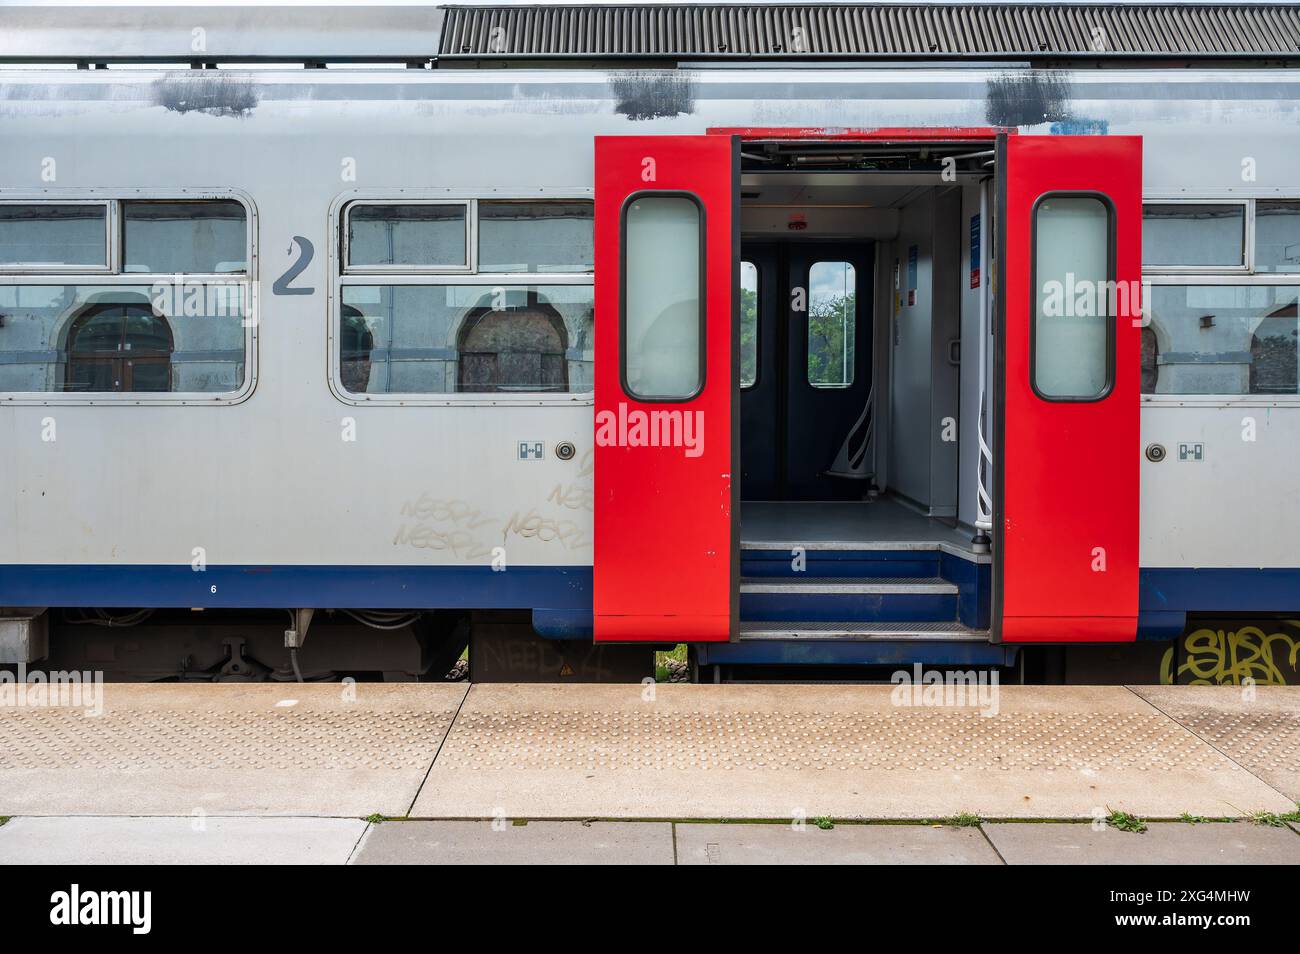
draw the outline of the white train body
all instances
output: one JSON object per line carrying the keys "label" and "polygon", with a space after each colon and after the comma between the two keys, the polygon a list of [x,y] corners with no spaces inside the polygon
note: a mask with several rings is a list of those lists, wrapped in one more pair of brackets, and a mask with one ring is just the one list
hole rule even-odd
{"label": "white train body", "polygon": [[[1141,137],[1145,200],[1300,200],[1300,69],[1251,66],[1029,68],[1013,65],[702,64],[675,68],[491,68],[287,68],[28,70],[13,62],[0,71],[0,202],[227,199],[244,204],[248,229],[247,292],[256,306],[239,339],[177,336],[177,351],[243,352],[243,380],[227,391],[88,393],[33,389],[32,369],[0,364],[0,424],[5,496],[0,512],[0,604],[9,606],[589,609],[595,540],[592,394],[592,344],[569,342],[566,391],[353,393],[341,379],[342,213],[348,202],[591,200],[597,188],[593,143],[598,136],[703,135],[715,129],[1001,128],[1015,135],[1091,134]],[[1300,441],[1300,393],[1149,393],[1140,399],[1141,446],[1162,445],[1169,457],[1140,467],[1141,610],[1188,613],[1300,611],[1300,501],[1294,464]],[[36,268],[0,271],[0,315],[18,304],[11,285],[94,285],[98,275]],[[973,448],[979,392],[975,349],[962,354],[961,435]],[[977,522],[976,454],[962,453],[958,525]],[[526,280],[586,293],[594,277],[581,271]],[[1242,271],[1206,277],[1204,284],[1251,288],[1265,281]],[[438,279],[478,289],[500,285],[501,276],[484,272]],[[1249,364],[1250,338],[1216,348]],[[1109,466],[1081,446],[1073,465],[1084,470]],[[1267,278],[1272,287],[1300,284],[1300,271]],[[1220,356],[1223,381],[1249,373]],[[1195,350],[1173,339],[1158,342],[1163,355]],[[0,353],[25,348],[0,327]],[[121,272],[101,277],[110,290],[133,280]],[[1149,273],[1156,288],[1187,275]],[[567,461],[554,452],[568,442],[577,452]],[[523,443],[544,447],[537,459],[520,450]]]}

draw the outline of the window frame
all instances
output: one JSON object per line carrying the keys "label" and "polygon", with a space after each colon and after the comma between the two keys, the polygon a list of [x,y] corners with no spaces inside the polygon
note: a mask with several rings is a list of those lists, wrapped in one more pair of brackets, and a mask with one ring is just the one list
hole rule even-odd
{"label": "window frame", "polygon": [[[1152,190],[1144,193],[1143,204],[1211,204],[1217,201],[1247,203],[1247,243],[1249,255],[1246,269],[1221,268],[1171,269],[1143,264],[1142,277],[1144,299],[1148,286],[1171,285],[1197,286],[1206,285],[1245,286],[1300,286],[1300,272],[1255,272],[1255,203],[1260,200],[1300,202],[1300,193],[1295,190],[1252,189],[1235,191],[1230,195],[1212,192],[1193,194],[1185,190],[1171,191]],[[1142,406],[1224,408],[1247,407],[1300,407],[1300,395],[1226,394],[1188,394],[1159,393],[1139,395]],[[1150,302],[1144,300],[1144,308],[1149,309]],[[1144,328],[1151,323],[1144,320]]]}
{"label": "window frame", "polygon": [[[341,372],[341,326],[343,289],[348,286],[451,285],[519,288],[557,285],[594,287],[595,272],[478,272],[477,201],[594,201],[594,188],[487,189],[351,189],[336,196],[329,208],[328,285],[326,300],[327,343],[326,347],[327,379],[331,393],[340,402],[353,407],[378,406],[442,407],[447,406],[594,406],[594,391],[574,392],[454,392],[432,393],[407,392],[356,394],[344,388]],[[351,204],[399,204],[433,203],[470,205],[470,219],[467,225],[474,270],[408,266],[386,267],[382,270],[345,268],[344,247],[346,209]]]}
{"label": "window frame", "polygon": [[[553,196],[542,198],[530,195],[522,198],[501,196],[479,197],[473,200],[474,250],[474,272],[483,270],[490,274],[513,275],[583,274],[594,276],[594,260],[590,270],[577,272],[495,272],[490,269],[484,269],[480,260],[481,252],[482,233],[479,207],[481,203],[505,205],[510,204],[525,205],[552,202],[559,204],[566,200]],[[592,202],[593,242],[593,260],[595,247],[594,238],[594,202]],[[586,199],[573,199],[569,202],[590,201]]]}
{"label": "window frame", "polygon": [[[403,197],[386,201],[370,198],[351,201],[343,205],[343,223],[338,237],[341,244],[340,259],[344,274],[380,276],[408,274],[432,275],[459,275],[476,273],[478,253],[477,228],[477,200],[472,198],[462,199],[451,199],[409,198]],[[390,264],[353,265],[350,260],[351,213],[358,207],[386,205],[433,206],[458,206],[465,209],[465,264],[458,265],[418,264],[414,265]]]}
{"label": "window frame", "polygon": [[1039,389],[1036,373],[1037,366],[1038,286],[1038,216],[1041,203],[1052,198],[1090,198],[1098,200],[1107,211],[1107,274],[1105,280],[1113,285],[1117,282],[1117,214],[1114,202],[1108,194],[1095,190],[1053,190],[1039,194],[1030,210],[1030,263],[1029,307],[1031,319],[1029,325],[1029,384],[1034,395],[1042,401],[1055,404],[1094,404],[1107,399],[1113,393],[1116,378],[1117,334],[1116,323],[1120,320],[1119,315],[1107,315],[1106,332],[1106,377],[1104,386],[1096,395],[1082,396],[1047,395]]}
{"label": "window frame", "polygon": [[1242,259],[1239,265],[1147,265],[1143,263],[1143,273],[1171,275],[1195,274],[1249,274],[1254,268],[1254,202],[1247,198],[1191,198],[1184,196],[1166,199],[1144,196],[1142,201],[1143,211],[1143,222],[1145,226],[1145,208],[1149,205],[1175,206],[1179,205],[1194,206],[1219,205],[1243,207]]}
{"label": "window frame", "polygon": [[[624,199],[619,211],[619,380],[623,395],[639,403],[654,404],[684,404],[692,402],[700,397],[708,383],[707,372],[708,361],[707,344],[707,222],[705,204],[699,196],[687,190],[646,189],[633,192]],[[698,214],[698,339],[698,381],[695,389],[690,395],[676,396],[662,396],[642,395],[632,389],[627,379],[627,280],[627,213],[634,202],[643,197],[672,198],[684,198],[695,204]]]}
{"label": "window frame", "polygon": [[[1260,201],[1285,202],[1294,203],[1300,206],[1300,197],[1262,195],[1249,198],[1249,211],[1250,245],[1251,255],[1249,263],[1249,274],[1253,276],[1267,277],[1292,276],[1300,277],[1300,270],[1289,272],[1258,272],[1257,247],[1257,206]],[[1278,284],[1276,281],[1270,284]]]}
{"label": "window frame", "polygon": [[[129,189],[85,188],[30,190],[0,190],[0,201],[16,204],[47,204],[108,203],[110,223],[109,248],[110,267],[104,271],[79,267],[0,269],[0,286],[64,286],[77,285],[149,287],[161,280],[174,280],[174,273],[123,272],[121,203],[132,200],[187,202],[230,200],[239,202],[245,210],[247,269],[243,272],[209,273],[184,273],[184,278],[198,282],[244,282],[256,309],[260,297],[258,245],[259,228],[257,208],[251,196],[240,189],[222,188]],[[244,375],[239,389],[226,392],[40,392],[34,391],[0,392],[0,406],[146,406],[169,405],[225,406],[238,404],[248,399],[257,387],[259,322],[256,310],[251,321],[244,320]]]}
{"label": "window frame", "polygon": [[[807,295],[806,307],[804,311],[804,362],[803,385],[819,391],[846,391],[852,388],[856,382],[856,361],[858,352],[857,313],[858,265],[853,261],[819,258],[815,258],[808,263],[804,285]],[[853,318],[854,336],[854,346],[850,355],[851,362],[845,370],[850,373],[850,380],[844,383],[817,383],[812,381],[809,375],[809,365],[812,353],[810,338],[811,333],[812,291],[812,271],[818,264],[837,265],[847,265],[853,272],[854,297],[855,309]]]}
{"label": "window frame", "polygon": [[[738,352],[736,360],[736,377],[741,391],[750,391],[759,386],[762,375],[762,337],[761,333],[762,321],[761,297],[763,284],[762,269],[757,262],[749,261],[742,256],[739,261],[742,266],[747,263],[755,270],[755,295],[754,378],[749,384],[745,384],[742,377],[743,359]],[[735,318],[737,325],[737,340],[743,328],[738,308]],[[740,288],[739,275],[737,275],[737,287]]]}
{"label": "window frame", "polygon": [[116,201],[105,199],[91,199],[79,198],[53,199],[48,192],[35,195],[31,198],[13,198],[11,193],[5,191],[0,198],[0,206],[48,205],[53,206],[101,206],[105,208],[105,261],[103,265],[12,263],[0,263],[0,275],[91,274],[105,275],[114,273],[118,269],[119,255],[121,245],[118,224],[120,204]]}

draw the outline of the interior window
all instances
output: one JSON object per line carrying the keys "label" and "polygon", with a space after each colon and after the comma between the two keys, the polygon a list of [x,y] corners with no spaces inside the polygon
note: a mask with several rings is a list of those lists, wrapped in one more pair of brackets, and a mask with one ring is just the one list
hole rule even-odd
{"label": "interior window", "polygon": [[1255,226],[1255,271],[1268,273],[1287,272],[1300,272],[1300,201],[1285,201],[1260,200],[1256,203]]}
{"label": "interior window", "polygon": [[758,332],[758,270],[752,262],[742,261],[740,267],[740,386],[744,388],[751,387],[757,382]]}
{"label": "interior window", "polygon": [[586,273],[594,269],[593,203],[580,201],[558,202],[479,201],[478,209],[479,272],[541,272]]}
{"label": "interior window", "polygon": [[348,264],[352,266],[465,267],[467,263],[468,205],[462,204],[356,204],[348,209]]}
{"label": "interior window", "polygon": [[241,203],[231,200],[212,201],[127,201],[122,204],[123,268],[125,272],[163,274],[225,274],[247,272],[248,233],[245,209]]}
{"label": "interior window", "polygon": [[814,387],[833,388],[849,387],[854,381],[856,314],[856,270],[849,262],[817,262],[810,267],[808,287],[808,343],[807,374],[809,383]]}
{"label": "interior window", "polygon": [[1034,319],[1031,370],[1034,386],[1040,396],[1055,400],[1096,400],[1109,390],[1111,361],[1111,278],[1110,267],[1111,227],[1109,207],[1096,196],[1050,195],[1040,200],[1035,207],[1034,279],[1036,306]]}
{"label": "interior window", "polygon": [[1170,203],[1144,205],[1142,238],[1144,267],[1241,267],[1244,263],[1246,210],[1244,203]]}
{"label": "interior window", "polygon": [[0,204],[0,265],[33,267],[44,266],[84,266],[104,269],[108,263],[107,222],[108,208],[106,203],[64,204],[33,203],[29,204]]}
{"label": "interior window", "polygon": [[702,255],[701,212],[698,203],[689,197],[669,194],[643,194],[628,205],[624,213],[623,281],[623,377],[629,396],[644,400],[686,400],[699,393],[704,384],[704,329],[701,263]]}

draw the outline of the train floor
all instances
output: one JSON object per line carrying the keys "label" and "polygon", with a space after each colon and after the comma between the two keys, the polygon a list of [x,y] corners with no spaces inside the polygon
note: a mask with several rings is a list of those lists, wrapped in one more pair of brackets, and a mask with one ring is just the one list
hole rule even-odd
{"label": "train floor", "polygon": [[[1193,850],[1179,819],[1224,823],[1200,833],[1223,832],[1228,858],[1299,860],[1300,834],[1293,826],[1300,790],[1300,688],[1002,686],[989,696],[954,699],[901,698],[891,686],[798,686],[419,684],[108,684],[79,698],[19,697],[0,720],[0,817],[0,856],[12,858],[35,838],[56,861],[58,844],[80,846],[82,861],[149,853],[172,860],[208,861],[249,852],[247,836],[262,830],[261,851],[273,862],[277,843],[294,859],[319,847],[318,860],[456,860],[490,832],[524,827],[491,850],[561,860],[598,854],[667,858],[734,861],[804,853],[812,842],[790,841],[779,830],[817,831],[818,843],[857,858],[1029,860],[1054,853],[1081,861],[1134,849],[1106,819],[1113,811],[1144,820],[1164,834],[1141,843],[1143,852]],[[723,834],[709,831],[705,821],[752,822]],[[1063,825],[1018,825],[1031,820],[1059,820]]]}
{"label": "train floor", "polygon": [[927,549],[942,546],[959,555],[973,555],[971,531],[924,515],[898,498],[883,495],[868,501],[743,501],[741,505],[741,540],[744,547],[782,549],[795,546],[830,549],[898,549],[912,546]]}

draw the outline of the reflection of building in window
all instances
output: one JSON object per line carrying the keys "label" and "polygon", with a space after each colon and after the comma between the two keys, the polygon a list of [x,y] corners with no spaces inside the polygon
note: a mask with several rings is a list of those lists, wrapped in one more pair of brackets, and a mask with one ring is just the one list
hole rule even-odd
{"label": "reflection of building in window", "polygon": [[167,392],[171,390],[171,361],[174,345],[171,329],[164,318],[155,314],[147,303],[101,303],[87,306],[70,323],[67,339],[68,362],[64,390],[83,392]]}
{"label": "reflection of building in window", "polygon": [[524,305],[497,310],[481,306],[471,309],[466,315],[458,333],[457,348],[459,357],[458,390],[464,392],[524,391],[568,391],[568,371],[566,358],[567,334],[563,319],[557,310],[531,289]]}
{"label": "reflection of building in window", "polygon": [[1297,394],[1296,354],[1297,344],[1297,286],[1244,284],[1203,286],[1157,285],[1152,290],[1152,328],[1158,339],[1156,394]]}
{"label": "reflection of building in window", "polygon": [[1272,312],[1260,322],[1252,335],[1250,347],[1251,359],[1249,388],[1251,394],[1296,394],[1298,390],[1297,359],[1298,338],[1297,305],[1294,301]]}
{"label": "reflection of building in window", "polygon": [[1142,327],[1140,335],[1140,347],[1141,393],[1146,394],[1156,393],[1156,389],[1159,373],[1158,365],[1159,355],[1159,346],[1155,330],[1150,325]]}
{"label": "reflection of building in window", "polygon": [[350,305],[343,305],[340,332],[341,361],[340,372],[343,386],[350,393],[365,393],[368,389],[371,370],[371,355],[374,348],[374,336],[360,310]]}

